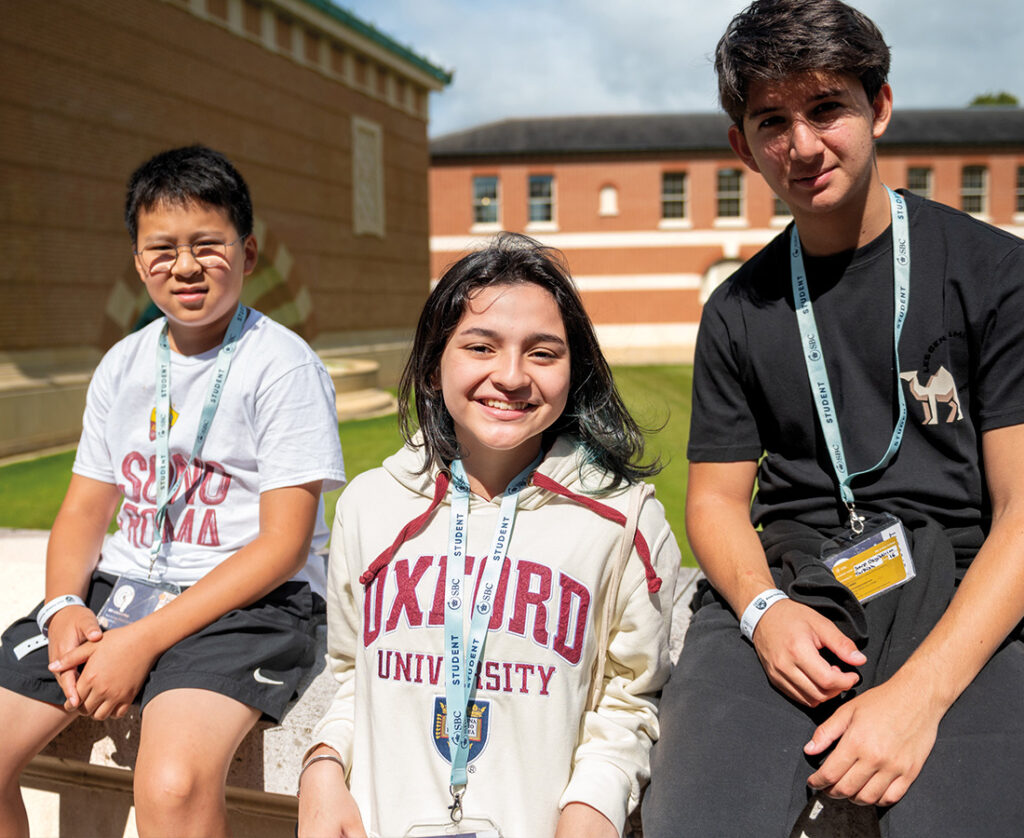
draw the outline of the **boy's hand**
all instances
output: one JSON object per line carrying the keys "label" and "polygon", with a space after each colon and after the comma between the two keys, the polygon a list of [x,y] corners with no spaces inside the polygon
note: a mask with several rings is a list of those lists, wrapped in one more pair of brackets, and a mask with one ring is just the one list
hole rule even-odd
{"label": "boy's hand", "polygon": [[588,805],[580,802],[571,802],[563,808],[557,824],[555,838],[618,838],[618,832],[614,826],[602,813]]}
{"label": "boy's hand", "polygon": [[777,602],[766,611],[754,631],[753,642],[760,661],[771,682],[783,693],[794,700],[811,707],[833,698],[856,685],[860,679],[856,672],[846,672],[823,658],[819,651],[826,648],[840,660],[852,666],[862,665],[867,660],[853,642],[829,620],[807,606],[788,599]]}
{"label": "boy's hand", "polygon": [[85,664],[77,679],[78,705],[72,705],[70,699],[64,705],[66,710],[78,709],[82,714],[101,720],[111,717],[120,718],[125,715],[160,653],[148,651],[148,647],[131,625],[106,631],[101,642],[86,642],[50,664],[51,671],[58,672],[72,671]]}
{"label": "boy's hand", "polygon": [[[94,614],[89,608],[77,605],[64,607],[52,617],[47,625],[49,642],[49,656],[52,667],[53,662],[61,659],[87,642],[98,642],[103,638],[103,634]],[[80,697],[76,685],[78,672],[76,668],[70,668],[56,673],[56,678],[66,698],[66,708],[73,710],[80,706]]]}
{"label": "boy's hand", "polygon": [[889,806],[900,800],[921,770],[935,743],[938,725],[943,713],[941,705],[929,700],[926,685],[915,683],[904,684],[895,677],[845,703],[817,728],[803,750],[810,755],[821,754],[837,741],[835,749],[808,780],[808,786],[824,790],[830,797],[847,798],[856,804]]}

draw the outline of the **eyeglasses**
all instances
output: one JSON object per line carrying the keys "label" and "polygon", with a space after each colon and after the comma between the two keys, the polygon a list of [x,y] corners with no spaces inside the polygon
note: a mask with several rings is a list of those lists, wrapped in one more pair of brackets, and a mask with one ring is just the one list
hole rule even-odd
{"label": "eyeglasses", "polygon": [[189,249],[194,260],[204,269],[224,268],[229,266],[228,248],[243,241],[249,234],[244,234],[234,241],[226,243],[212,240],[204,240],[192,243],[178,245],[162,244],[148,245],[140,251],[134,251],[141,261],[143,266],[149,275],[154,277],[169,274],[178,259],[180,249],[185,248]]}

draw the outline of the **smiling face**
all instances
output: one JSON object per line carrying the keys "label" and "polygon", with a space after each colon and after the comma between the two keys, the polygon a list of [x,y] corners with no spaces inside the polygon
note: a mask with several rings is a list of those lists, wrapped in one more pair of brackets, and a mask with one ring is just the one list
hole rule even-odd
{"label": "smiling face", "polygon": [[446,345],[440,361],[440,386],[446,407],[453,420],[464,463],[472,479],[473,471],[508,473],[506,482],[528,465],[541,449],[541,434],[560,417],[569,399],[571,371],[569,347],[562,315],[552,294],[538,285],[528,282],[487,286],[472,294],[461,318]]}
{"label": "smiling face", "polygon": [[[257,246],[253,235],[239,241],[239,233],[223,209],[193,202],[185,205],[162,202],[153,207],[139,212],[136,250],[141,252],[147,249],[178,247],[176,260],[168,273],[153,275],[147,269],[139,255],[135,257],[136,268],[153,301],[168,318],[170,347],[181,354],[193,355],[219,345],[234,313],[241,294],[243,278],[256,266]],[[233,242],[226,249],[226,262],[216,267],[203,267],[185,245],[215,244],[226,245]]]}
{"label": "smiling face", "polygon": [[891,89],[885,84],[873,103],[869,102],[861,82],[851,74],[809,70],[775,82],[760,81],[750,84],[742,131],[735,125],[729,129],[730,144],[748,167],[760,173],[776,194],[788,205],[800,227],[801,220],[833,215],[845,225],[868,205],[873,209],[881,204],[870,199],[884,193],[875,165],[874,141],[883,134],[891,116]]}

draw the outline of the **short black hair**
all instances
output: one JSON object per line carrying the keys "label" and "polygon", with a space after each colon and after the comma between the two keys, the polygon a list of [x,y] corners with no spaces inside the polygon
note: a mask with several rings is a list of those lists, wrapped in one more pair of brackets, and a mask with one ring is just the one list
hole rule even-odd
{"label": "short black hair", "polygon": [[643,463],[644,435],[624,405],[597,340],[592,323],[573,284],[561,252],[520,234],[500,233],[483,249],[467,254],[448,268],[429,296],[418,322],[411,352],[399,384],[399,424],[404,440],[412,442],[415,420],[422,432],[425,451],[424,472],[433,463],[443,466],[460,455],[452,419],[445,406],[439,376],[441,357],[473,294],[484,287],[533,283],[550,292],[557,304],[566,330],[570,360],[570,393],[564,412],[545,433],[548,440],[561,433],[572,434],[586,449],[592,462],[614,477],[613,485],[640,480],[660,471],[659,463]]}
{"label": "short black hair", "polygon": [[224,209],[240,236],[252,234],[253,210],[248,186],[238,171],[222,153],[199,144],[167,150],[154,156],[138,167],[129,179],[125,208],[125,222],[132,242],[136,242],[139,212],[150,210],[162,203],[181,205],[196,203]]}
{"label": "short black hair", "polygon": [[890,51],[878,27],[864,14],[838,0],[757,0],[734,17],[716,46],[715,63],[721,105],[737,126],[742,127],[750,84],[755,81],[777,81],[796,73],[818,70],[852,74],[861,81],[869,102],[873,102],[887,79],[890,63]]}

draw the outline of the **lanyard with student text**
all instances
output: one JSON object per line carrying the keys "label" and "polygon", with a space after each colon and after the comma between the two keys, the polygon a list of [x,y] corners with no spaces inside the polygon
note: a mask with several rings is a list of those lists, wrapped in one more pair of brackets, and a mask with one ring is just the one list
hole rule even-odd
{"label": "lanyard with student text", "polygon": [[[479,601],[475,603],[470,581],[465,578],[466,543],[468,535],[469,485],[464,468],[459,460],[452,461],[452,506],[450,520],[446,575],[446,594],[444,627],[447,668],[446,695],[446,726],[451,764],[451,789],[454,800],[453,821],[461,814],[461,795],[467,783],[467,765],[470,745],[467,712],[477,668],[481,658],[493,607],[498,579],[508,550],[520,492],[528,485],[530,476],[541,462],[542,452],[528,467],[517,475],[504,490],[493,540],[479,584]],[[472,610],[466,644],[463,637],[464,623],[463,600],[468,601]]]}
{"label": "lanyard with student text", "polygon": [[234,353],[248,314],[247,308],[239,304],[223,339],[201,413],[195,441],[188,461],[178,473],[173,486],[169,485],[170,466],[169,445],[170,417],[170,349],[167,335],[168,327],[166,321],[159,335],[156,358],[157,379],[155,417],[156,463],[156,484],[157,504],[150,555],[150,564],[148,578],[152,577],[153,569],[163,543],[163,531],[170,500],[193,461],[201,452],[216,413]]}
{"label": "lanyard with student text", "polygon": [[829,452],[839,486],[840,495],[850,514],[849,524],[854,533],[859,534],[863,529],[864,517],[856,515],[853,492],[850,485],[854,478],[886,467],[900,447],[906,423],[907,411],[901,383],[898,348],[909,300],[910,270],[909,227],[904,199],[886,186],[892,212],[893,261],[894,273],[894,335],[893,346],[899,413],[888,448],[878,462],[870,468],[852,474],[848,472],[846,461],[817,325],[814,317],[798,233],[795,224],[791,231],[791,274],[795,308],[803,345],[808,378],[816,404],[818,418]]}

